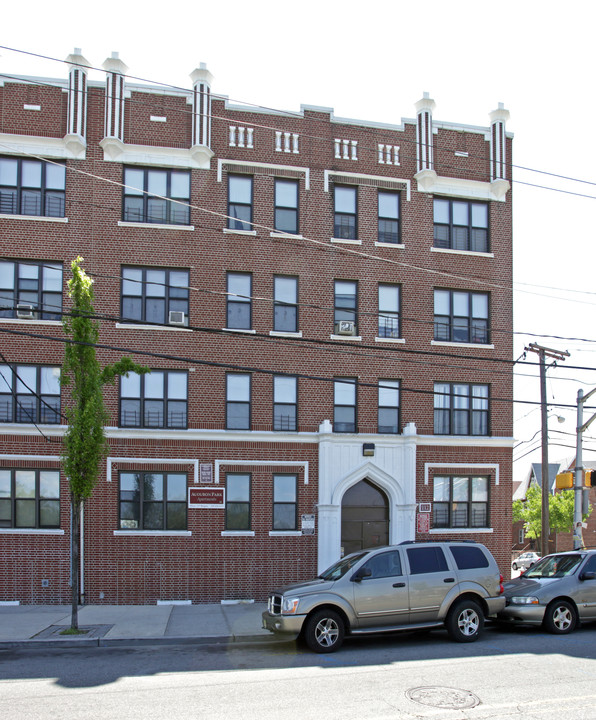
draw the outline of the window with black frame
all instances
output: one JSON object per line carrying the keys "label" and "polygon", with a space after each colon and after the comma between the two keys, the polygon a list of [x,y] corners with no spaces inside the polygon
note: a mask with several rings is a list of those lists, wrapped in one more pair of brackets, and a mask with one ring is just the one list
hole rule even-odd
{"label": "window with black frame", "polygon": [[396,434],[399,432],[399,380],[380,379],[378,385],[378,432]]}
{"label": "window with black frame", "polygon": [[53,217],[65,217],[65,192],[66,166],[62,163],[12,157],[0,157],[0,214]]}
{"label": "window with black frame", "polygon": [[120,378],[120,427],[130,427],[182,429],[187,428],[188,404],[188,375],[186,371],[152,370],[149,374],[139,375],[132,372]]}
{"label": "window with black frame", "polygon": [[58,470],[40,469],[36,470],[26,469],[0,469],[0,528],[60,528],[60,474]]}
{"label": "window with black frame", "polygon": [[274,279],[274,331],[279,332],[298,332],[298,278],[287,276],[276,276]]}
{"label": "window with black frame", "polygon": [[119,529],[126,530],[182,531],[187,529],[187,475],[182,473],[154,472],[120,472],[119,501]]}
{"label": "window with black frame", "polygon": [[0,264],[0,317],[52,320],[57,321],[62,320],[63,277],[62,263],[24,260],[2,260]]}
{"label": "window with black frame", "polygon": [[273,413],[273,429],[279,431],[295,431],[297,428],[297,378],[292,376],[276,375],[273,379],[273,396],[274,400]]}
{"label": "window with black frame", "polygon": [[288,474],[273,474],[273,531],[291,531],[297,529],[297,476]]}
{"label": "window with black frame", "polygon": [[247,473],[228,473],[226,476],[226,530],[237,531],[249,531],[251,527],[251,476]]}
{"label": "window with black frame", "polygon": [[378,291],[378,338],[385,338],[396,339],[400,337],[400,286],[391,284],[379,284]]}
{"label": "window with black frame", "polygon": [[298,181],[277,178],[275,181],[275,201],[274,224],[275,230],[280,232],[292,234],[298,233]]}
{"label": "window with black frame", "polygon": [[450,383],[434,383],[434,434],[465,435],[489,435],[489,386],[482,384]]}
{"label": "window with black frame", "polygon": [[190,172],[183,170],[175,170],[151,168],[124,167],[123,213],[123,221],[156,224],[190,225]]}
{"label": "window with black frame", "polygon": [[334,415],[333,432],[346,432],[350,433],[357,432],[357,420],[356,413],[357,407],[356,382],[356,378],[336,378],[334,382]]}
{"label": "window with black frame", "polygon": [[189,305],[189,270],[131,267],[122,267],[122,319],[125,320],[144,323],[188,325]]}
{"label": "window with black frame", "polygon": [[57,424],[61,422],[60,387],[60,368],[43,366],[27,365],[10,365],[2,364],[0,368],[0,423],[24,423]]}
{"label": "window with black frame", "polygon": [[334,334],[339,335],[357,335],[357,304],[358,284],[354,281],[336,280],[334,283]]}
{"label": "window with black frame", "polygon": [[434,337],[436,341],[458,342],[476,344],[488,344],[490,340],[489,333],[489,295],[485,293],[479,293],[456,290],[434,289]]}
{"label": "window with black frame", "polygon": [[248,231],[253,231],[252,221],[253,209],[253,178],[250,176],[238,175],[228,175],[228,228],[233,230]]}
{"label": "window with black frame", "polygon": [[238,373],[228,373],[226,376],[226,429],[235,430],[246,430],[250,429],[251,419],[251,378],[250,374]]}
{"label": "window with black frame", "polygon": [[357,188],[349,186],[335,186],[334,191],[334,231],[333,236],[337,239],[346,239],[353,240],[357,238]]}
{"label": "window with black frame", "polygon": [[399,193],[378,190],[378,241],[383,243],[398,244],[400,240],[400,198]]}
{"label": "window with black frame", "polygon": [[227,272],[226,329],[234,329],[249,330],[252,326],[252,276],[248,273],[241,273]]}
{"label": "window with black frame", "polygon": [[434,246],[438,248],[485,253],[489,251],[488,204],[481,202],[435,198],[433,207],[434,213]]}
{"label": "window with black frame", "polygon": [[485,476],[435,476],[433,483],[433,528],[483,528],[488,527],[489,485],[489,478]]}

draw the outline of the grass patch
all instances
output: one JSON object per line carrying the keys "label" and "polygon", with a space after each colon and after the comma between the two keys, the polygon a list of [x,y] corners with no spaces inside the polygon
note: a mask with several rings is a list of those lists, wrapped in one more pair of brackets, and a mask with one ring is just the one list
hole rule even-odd
{"label": "grass patch", "polygon": [[58,634],[62,635],[75,635],[88,634],[89,631],[86,629],[67,628],[67,629],[63,630]]}

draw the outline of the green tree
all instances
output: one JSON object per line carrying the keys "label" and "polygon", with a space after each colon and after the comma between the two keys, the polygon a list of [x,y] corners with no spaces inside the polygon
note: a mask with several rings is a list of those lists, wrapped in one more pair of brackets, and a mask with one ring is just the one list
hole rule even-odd
{"label": "green tree", "polygon": [[61,377],[61,385],[70,387],[70,401],[65,411],[68,426],[63,443],[62,467],[69,483],[72,517],[71,553],[72,607],[71,630],[78,631],[78,617],[81,513],[84,504],[91,496],[100,472],[100,463],[107,451],[107,442],[104,429],[108,418],[104,405],[103,388],[108,383],[113,384],[117,376],[133,372],[141,374],[148,372],[147,368],[137,365],[127,356],[115,363],[101,368],[96,356],[96,345],[99,335],[99,322],[94,319],[94,302],[93,282],[81,266],[84,258],[78,257],[71,263],[72,277],[68,282],[69,295],[72,300],[71,317],[64,315],[63,326],[69,340],[66,345],[64,362]]}
{"label": "green tree", "polygon": [[[527,491],[525,500],[517,500],[513,502],[513,522],[523,521],[525,534],[530,539],[538,539],[541,535],[542,501],[541,488],[532,485]],[[553,495],[549,493],[549,520],[550,530],[555,533],[572,531],[574,522],[574,491],[562,491]],[[588,517],[589,513],[583,518]]]}

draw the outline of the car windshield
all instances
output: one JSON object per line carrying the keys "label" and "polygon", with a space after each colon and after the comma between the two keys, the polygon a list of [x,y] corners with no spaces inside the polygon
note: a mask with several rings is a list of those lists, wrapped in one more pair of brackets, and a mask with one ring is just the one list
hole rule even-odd
{"label": "car windshield", "polygon": [[368,553],[364,552],[349,555],[343,558],[331,566],[321,574],[319,576],[320,579],[334,581],[344,576],[349,569],[353,567],[356,563]]}
{"label": "car windshield", "polygon": [[582,559],[582,555],[578,554],[564,554],[562,555],[550,555],[540,560],[527,571],[523,574],[525,578],[557,578],[566,576],[571,574],[576,570]]}

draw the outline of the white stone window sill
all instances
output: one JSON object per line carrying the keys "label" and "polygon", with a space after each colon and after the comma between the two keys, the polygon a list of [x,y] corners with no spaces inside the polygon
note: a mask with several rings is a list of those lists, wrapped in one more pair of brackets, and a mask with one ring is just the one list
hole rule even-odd
{"label": "white stone window sill", "polygon": [[294,332],[274,331],[270,331],[268,335],[275,337],[301,338],[303,335],[302,331]]}
{"label": "white stone window sill", "polygon": [[158,331],[166,330],[167,331],[173,331],[192,332],[192,330],[183,326],[175,326],[166,324],[162,325],[149,325],[138,323],[123,323],[118,322],[114,325],[118,329],[134,329]]}
{"label": "white stone window sill", "polygon": [[257,234],[256,230],[250,230],[252,231],[244,230],[227,228],[223,228],[223,234],[232,234],[248,236],[256,236]]}
{"label": "white stone window sill", "polygon": [[330,241],[331,243],[344,244],[358,245],[362,245],[362,241],[357,239],[347,239],[335,238],[331,238]]}
{"label": "white stone window sill", "polygon": [[394,344],[405,344],[406,341],[405,338],[397,338],[375,337],[375,342]]}
{"label": "white stone window sill", "polygon": [[269,534],[270,537],[298,537],[302,536],[302,531],[270,531]]}
{"label": "white stone window sill", "polygon": [[445,534],[449,535],[460,534],[484,534],[493,533],[493,528],[441,528],[437,529],[431,529],[428,534],[434,535],[438,535]]}
{"label": "white stone window sill", "polygon": [[382,247],[400,249],[405,249],[405,244],[401,243],[391,243],[375,241],[375,246],[378,247]]}
{"label": "white stone window sill", "polygon": [[360,342],[362,341],[362,336],[340,335],[331,334],[329,339],[337,340],[341,340]]}
{"label": "white stone window sill", "polygon": [[275,232],[270,232],[270,237],[275,238],[285,238],[300,239],[304,239],[304,236],[302,234],[292,233],[286,233],[278,231],[273,231]]}
{"label": "white stone window sill", "polygon": [[54,535],[59,536],[65,534],[65,530],[60,529],[27,528],[0,528],[0,535]]}
{"label": "white stone window sill", "polygon": [[450,342],[444,341],[440,341],[432,340],[430,345],[436,346],[458,348],[465,348],[488,349],[495,349],[495,346],[493,344],[473,343]]}
{"label": "white stone window sill", "polygon": [[252,329],[242,329],[226,328],[222,328],[222,331],[225,332],[243,334],[256,334],[256,330]]}
{"label": "white stone window sill", "polygon": [[195,227],[192,225],[172,224],[150,223],[138,222],[118,221],[118,227],[150,229],[177,230],[190,231],[194,231]]}
{"label": "white stone window sill", "polygon": [[149,530],[114,530],[112,534],[116,537],[125,537],[129,536],[140,537],[192,537],[192,531],[170,531],[166,530],[162,531],[156,530],[151,531]]}
{"label": "white stone window sill", "polygon": [[31,324],[51,326],[58,327],[62,325],[62,322],[58,320],[47,320],[31,318],[0,318],[0,323],[16,324],[20,324],[24,325]]}
{"label": "white stone window sill", "polygon": [[30,220],[44,222],[65,223],[69,223],[68,218],[64,217],[58,217],[25,215],[0,214],[0,219],[21,220]]}
{"label": "white stone window sill", "polygon": [[456,255],[473,256],[477,257],[490,258],[494,258],[494,254],[489,252],[482,252],[462,250],[453,249],[445,248],[438,248],[433,246],[429,249],[433,252]]}
{"label": "white stone window sill", "polygon": [[230,530],[221,532],[221,537],[255,537],[255,531],[235,531]]}

